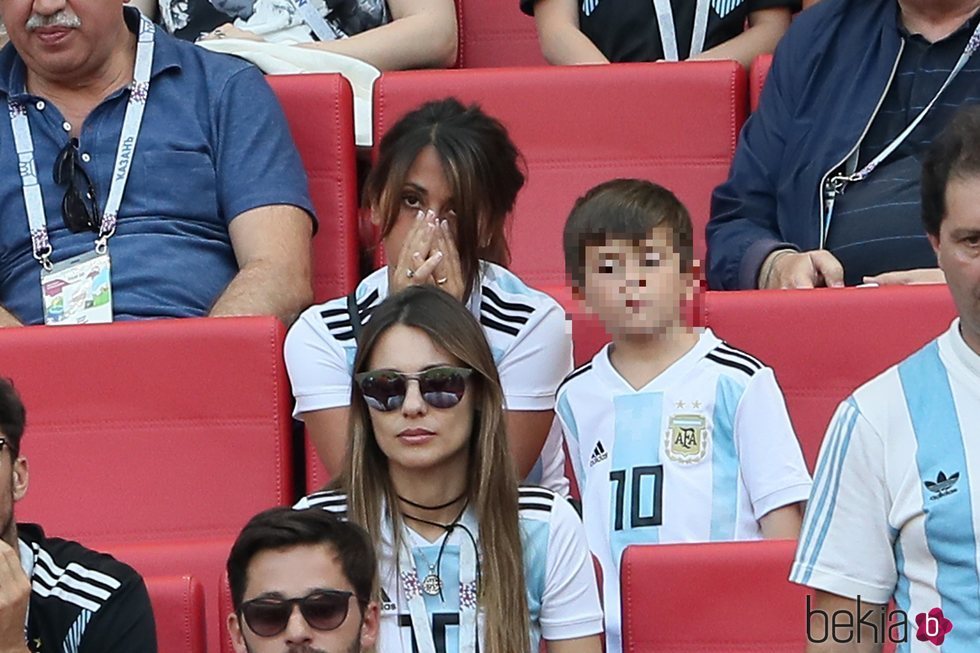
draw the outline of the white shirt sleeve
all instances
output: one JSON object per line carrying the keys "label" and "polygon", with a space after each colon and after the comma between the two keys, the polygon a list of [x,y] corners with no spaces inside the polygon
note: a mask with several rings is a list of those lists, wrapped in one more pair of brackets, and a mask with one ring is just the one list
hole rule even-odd
{"label": "white shirt sleeve", "polygon": [[592,558],[581,521],[569,503],[561,497],[555,497],[550,520],[550,535],[547,554],[547,568],[541,606],[540,622],[542,637],[546,640],[561,640],[578,638],[603,633],[603,617]]}
{"label": "white shirt sleeve", "polygon": [[825,436],[819,457],[812,495],[808,505],[794,564],[790,576],[791,581],[850,598],[860,596],[869,603],[887,604],[891,597],[898,577],[894,554],[894,536],[888,520],[891,503],[885,477],[885,447],[880,434],[861,413],[852,398],[840,405]]}
{"label": "white shirt sleeve", "polygon": [[756,520],[781,507],[808,499],[812,483],[797,438],[791,423],[782,393],[771,369],[765,367],[752,376],[739,402],[735,417],[735,431],[739,449],[739,459],[743,480],[751,501]]}
{"label": "white shirt sleeve", "polygon": [[521,411],[540,411],[553,409],[557,387],[572,368],[572,357],[571,340],[564,311],[557,302],[552,299],[538,308],[497,365],[508,410]]}
{"label": "white shirt sleeve", "polygon": [[351,372],[348,366],[346,351],[329,332],[319,314],[325,305],[316,305],[307,309],[293,325],[287,334],[284,347],[285,362],[296,403],[293,416],[302,420],[302,413],[331,408],[349,406],[351,390]]}

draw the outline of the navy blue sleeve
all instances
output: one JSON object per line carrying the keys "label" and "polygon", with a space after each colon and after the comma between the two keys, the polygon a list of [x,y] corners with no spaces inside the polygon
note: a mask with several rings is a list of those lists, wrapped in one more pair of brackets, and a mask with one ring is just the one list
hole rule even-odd
{"label": "navy blue sleeve", "polygon": [[218,201],[225,221],[229,222],[246,211],[267,205],[293,205],[308,212],[316,225],[316,220],[309,194],[307,177],[280,104],[259,70],[249,65],[230,77],[221,93],[217,109],[217,150],[215,155]]}

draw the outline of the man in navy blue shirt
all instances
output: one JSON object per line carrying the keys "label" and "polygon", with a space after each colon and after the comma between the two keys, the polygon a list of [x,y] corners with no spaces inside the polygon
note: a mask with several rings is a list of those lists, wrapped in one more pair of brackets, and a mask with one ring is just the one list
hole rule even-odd
{"label": "man in navy blue shirt", "polygon": [[[155,29],[122,0],[1,1],[0,14],[12,43],[0,53],[0,95],[10,110],[0,112],[0,208],[0,325],[55,323],[63,307],[51,301],[60,281],[50,276],[81,257],[89,263],[102,254],[111,257],[111,319],[272,314],[288,322],[312,300],[310,240],[315,224],[302,165],[279,105],[258,70],[239,59],[211,54]],[[139,79],[139,61],[149,62],[146,81]]]}

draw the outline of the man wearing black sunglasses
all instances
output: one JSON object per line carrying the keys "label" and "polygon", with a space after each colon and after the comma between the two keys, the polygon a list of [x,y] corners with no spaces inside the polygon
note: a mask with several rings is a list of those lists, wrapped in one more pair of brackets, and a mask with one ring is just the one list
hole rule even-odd
{"label": "man wearing black sunglasses", "polygon": [[0,130],[4,134],[0,157],[0,326],[27,324],[66,324],[163,317],[275,315],[287,322],[312,301],[310,239],[314,223],[305,172],[278,102],[259,70],[244,61],[211,53],[164,33],[123,0],[0,0],[0,14],[12,44],[0,53]]}
{"label": "man wearing black sunglasses", "polygon": [[17,523],[14,518],[14,504],[24,497],[28,484],[28,465],[20,450],[25,421],[25,409],[11,383],[0,376],[0,650],[4,653],[40,653],[62,651],[98,651],[102,653],[157,653],[157,644],[152,610],[144,581],[132,568],[106,555],[90,550],[75,542],[46,536],[37,524]]}
{"label": "man wearing black sunglasses", "polygon": [[371,599],[377,581],[376,558],[368,535],[359,527],[320,509],[298,510],[280,507],[261,512],[248,522],[233,545],[227,564],[227,569],[234,610],[228,617],[228,627],[236,653],[355,653],[373,646],[378,635],[379,619],[378,604]]}

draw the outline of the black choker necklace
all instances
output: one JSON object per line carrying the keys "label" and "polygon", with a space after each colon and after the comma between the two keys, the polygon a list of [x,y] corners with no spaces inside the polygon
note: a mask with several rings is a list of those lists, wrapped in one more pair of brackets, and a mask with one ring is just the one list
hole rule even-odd
{"label": "black choker necklace", "polygon": [[400,495],[397,495],[400,500],[413,507],[426,510],[437,510],[449,507],[464,498],[467,492],[465,491],[455,498],[445,503],[432,506],[424,505],[410,500]]}

